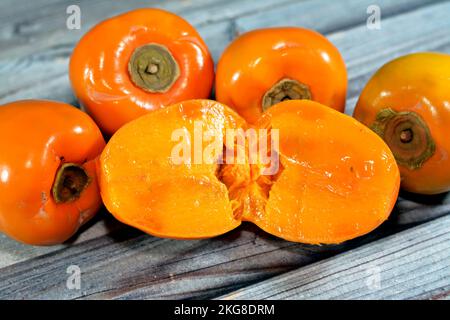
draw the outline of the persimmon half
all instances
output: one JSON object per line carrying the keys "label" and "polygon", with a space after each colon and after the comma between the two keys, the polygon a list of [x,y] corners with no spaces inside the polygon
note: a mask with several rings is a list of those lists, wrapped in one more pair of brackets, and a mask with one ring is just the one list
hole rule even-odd
{"label": "persimmon half", "polygon": [[449,137],[450,119],[450,54],[434,53],[417,53],[403,56],[389,62],[380,68],[369,81],[363,90],[354,111],[354,117],[371,128],[384,139],[391,149],[400,167],[402,188],[411,192],[426,194],[435,194],[450,191],[450,141]]}
{"label": "persimmon half", "polygon": [[[392,153],[382,139],[355,119],[315,102],[304,100],[295,100],[278,103],[265,112],[255,126],[249,125],[235,111],[220,103],[208,100],[192,100],[176,104],[144,116],[125,125],[114,134],[101,155],[98,168],[102,198],[108,210],[119,220],[155,236],[182,239],[195,239],[213,237],[230,231],[245,221],[252,222],[271,234],[291,241],[315,244],[324,243],[338,243],[368,233],[388,218],[396,200],[399,187],[399,171]],[[240,132],[258,139],[240,140]],[[255,142],[261,147],[266,142],[267,150],[252,147]],[[270,161],[262,157],[256,157],[256,153],[270,155]]]}
{"label": "persimmon half", "polygon": [[236,38],[224,51],[218,63],[216,75],[216,86],[215,90],[217,100],[233,108],[250,123],[255,123],[264,111],[273,105],[285,100],[300,99],[310,99],[342,112],[345,107],[347,84],[347,75],[345,63],[338,50],[327,38],[312,30],[295,27],[280,27],[254,30],[243,34]]}
{"label": "persimmon half", "polygon": [[94,119],[103,131],[110,135],[124,124],[148,112],[186,99],[207,98],[210,94],[214,78],[214,66],[208,48],[193,26],[179,16],[163,10],[146,8],[134,10],[103,21],[86,33],[76,46],[71,57],[69,72],[73,90],[80,103]]}
{"label": "persimmon half", "polygon": [[93,120],[86,114],[72,106],[57,102],[37,100],[24,100],[0,106],[0,189],[0,231],[17,240],[28,244],[39,245],[48,245],[62,243],[76,232],[78,228],[94,216],[101,204],[100,192],[98,187],[95,162],[105,146],[105,142],[99,129]]}

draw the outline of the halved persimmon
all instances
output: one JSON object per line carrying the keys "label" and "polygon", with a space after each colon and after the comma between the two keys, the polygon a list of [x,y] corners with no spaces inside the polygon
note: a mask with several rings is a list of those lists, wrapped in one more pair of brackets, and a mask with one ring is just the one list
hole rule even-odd
{"label": "halved persimmon", "polygon": [[[267,110],[255,126],[250,126],[231,109],[222,104],[207,100],[191,100],[156,111],[131,122],[116,132],[102,154],[99,164],[100,187],[103,200],[109,211],[121,221],[156,236],[183,239],[196,239],[216,236],[234,229],[243,221],[253,222],[269,233],[291,241],[315,244],[324,243],[339,243],[368,233],[388,218],[397,197],[399,186],[399,172],[394,158],[385,142],[369,129],[352,118],[315,102],[304,100],[293,100],[280,103]],[[244,143],[240,139],[242,132],[245,138]]]}
{"label": "halved persimmon", "polygon": [[150,116],[144,116],[127,124],[113,135],[101,157],[100,166],[100,181],[102,198],[109,211],[119,220],[156,236],[176,238],[203,238],[219,235],[237,227],[241,223],[234,218],[226,186],[218,179],[216,159],[207,159],[202,163],[196,164],[194,160],[178,164],[173,163],[172,152],[177,143],[172,140],[184,132],[188,135],[194,135],[195,123],[200,123],[212,131],[216,136],[224,136],[226,128],[237,128],[245,123],[234,112],[223,105],[207,100],[193,100],[152,112]]}
{"label": "halved persimmon", "polygon": [[394,157],[386,144],[368,128],[359,124],[355,119],[314,102],[313,101],[287,101],[270,108],[263,116],[259,125],[269,123],[272,129],[276,128],[280,130],[280,159],[283,170],[271,188],[263,215],[256,216],[249,213],[245,215],[246,219],[255,223],[267,232],[288,240],[314,244],[321,243],[327,244],[338,243],[363,235],[374,229],[387,219],[394,206],[398,194],[400,181],[398,168]]}

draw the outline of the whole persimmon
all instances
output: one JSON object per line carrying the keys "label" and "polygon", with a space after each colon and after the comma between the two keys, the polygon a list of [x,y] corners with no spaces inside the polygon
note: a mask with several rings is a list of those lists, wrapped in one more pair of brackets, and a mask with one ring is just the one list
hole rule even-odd
{"label": "whole persimmon", "polygon": [[128,123],[116,132],[106,146],[98,163],[101,193],[105,206],[119,220],[155,236],[182,239],[196,239],[217,236],[238,227],[242,221],[252,222],[271,234],[290,241],[314,244],[331,244],[338,243],[369,233],[387,219],[397,199],[400,176],[394,157],[385,142],[367,127],[350,117],[313,101],[295,100],[282,102],[268,109],[254,126],[250,126],[233,110],[218,102],[207,100],[191,100],[166,107]]}
{"label": "whole persimmon", "polygon": [[0,106],[0,189],[0,231],[13,238],[24,243],[36,245],[50,245],[64,242],[95,214],[101,205],[101,200],[97,180],[95,161],[103,149],[105,142],[99,129],[92,119],[86,114],[72,106],[58,102],[31,100],[23,100]]}
{"label": "whole persimmon", "polygon": [[280,101],[295,99],[309,99],[343,112],[345,107],[347,84],[347,74],[345,64],[337,48],[321,34],[311,30],[294,27],[280,27],[254,30],[243,34],[236,38],[226,49],[219,60],[217,68],[215,93],[217,100],[233,108],[250,123],[255,123],[266,109]]}
{"label": "whole persimmon", "polygon": [[146,8],[132,11],[106,20],[92,28],[77,44],[70,59],[70,79],[74,92],[80,103],[94,119],[102,130],[109,135],[113,133],[124,124],[146,113],[183,100],[197,98],[207,98],[211,92],[214,76],[214,65],[207,46],[194,28],[186,21],[177,15],[163,10]]}
{"label": "whole persimmon", "polygon": [[450,141],[449,137],[450,119],[450,55],[442,53],[416,53],[400,57],[382,66],[369,81],[362,92],[354,111],[354,117],[371,128],[384,139],[391,149],[400,168],[402,178],[401,183],[403,189],[412,192],[426,194],[435,194],[450,191]]}

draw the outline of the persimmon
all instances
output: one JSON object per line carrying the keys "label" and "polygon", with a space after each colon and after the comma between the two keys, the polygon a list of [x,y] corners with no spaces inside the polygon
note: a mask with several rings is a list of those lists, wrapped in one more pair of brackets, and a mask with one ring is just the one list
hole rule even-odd
{"label": "persimmon", "polygon": [[99,129],[90,117],[74,107],[59,102],[32,100],[24,100],[0,106],[0,176],[0,231],[17,240],[28,244],[39,245],[49,245],[63,242],[73,235],[78,228],[94,216],[101,204],[101,199],[97,181],[95,161],[103,149],[105,142]]}
{"label": "persimmon", "polygon": [[131,11],[106,20],[97,25],[84,35],[75,48],[70,60],[70,78],[73,90],[80,103],[94,119],[103,131],[110,135],[124,124],[146,113],[183,100],[208,97],[211,91],[214,77],[214,65],[207,46],[194,28],[186,21],[177,15],[163,10],[146,8]]}
{"label": "persimmon", "polygon": [[254,30],[243,34],[236,38],[226,49],[219,60],[217,68],[215,93],[217,100],[233,108],[250,123],[255,123],[266,109],[281,101],[295,99],[310,99],[342,112],[345,107],[347,84],[347,74],[345,64],[337,48],[321,34],[311,30],[294,27],[280,27]]}
{"label": "persimmon", "polygon": [[[213,237],[230,231],[245,221],[254,223],[271,234],[291,241],[315,244],[324,243],[338,243],[366,234],[387,219],[395,203],[399,187],[399,172],[394,157],[385,142],[367,127],[350,117],[318,103],[305,100],[291,100],[274,105],[264,113],[256,125],[250,125],[230,108],[220,103],[208,100],[192,100],[173,105],[146,115],[125,125],[114,134],[102,153],[98,166],[101,193],[105,206],[119,220],[155,236],[182,239],[195,239]],[[236,131],[246,137],[256,136],[255,140],[246,139],[242,144]],[[270,162],[263,157],[270,154]],[[252,148],[255,143],[259,148]]]}
{"label": "persimmon", "polygon": [[400,168],[402,189],[412,192],[426,194],[435,194],[450,191],[450,141],[449,137],[450,119],[450,55],[441,53],[415,53],[398,58],[382,66],[373,76],[362,91],[354,111],[354,117],[371,128],[384,139],[391,149]]}

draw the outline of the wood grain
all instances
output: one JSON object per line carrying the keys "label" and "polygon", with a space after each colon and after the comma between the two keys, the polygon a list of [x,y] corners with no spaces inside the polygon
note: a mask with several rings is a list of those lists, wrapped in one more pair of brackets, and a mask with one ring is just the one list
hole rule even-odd
{"label": "wood grain", "polygon": [[450,299],[450,215],[417,227],[371,243],[359,248],[340,255],[276,277],[223,296],[221,299],[378,299]]}
{"label": "wood grain", "polygon": [[[411,52],[416,49],[423,50],[441,50],[450,53],[450,40],[445,31],[450,29],[450,21],[444,18],[450,9],[449,2],[435,6],[427,7],[388,19],[384,20],[382,30],[376,31],[371,31],[362,26],[341,32],[332,33],[329,37],[340,49],[347,62],[349,70],[350,86],[350,99],[347,105],[347,112],[350,113],[356,101],[356,97],[364,82],[376,69],[392,57]],[[43,248],[32,248],[18,244],[4,237],[0,243],[0,266],[4,266],[49,252],[54,251],[60,247]],[[431,211],[432,216],[439,212],[448,212],[441,199],[421,205],[421,201],[416,201],[412,201],[420,206],[415,212],[415,222],[428,219],[421,208]],[[48,70],[44,71],[45,66],[51,66],[50,59],[49,64],[35,63],[28,67],[36,76],[40,75],[45,76]],[[57,95],[62,80],[58,78],[54,82],[54,92],[46,93],[51,97]],[[40,91],[46,95],[45,87],[49,85],[48,81],[43,80],[38,87],[29,89]],[[97,235],[102,235],[109,231],[99,226]],[[17,98],[23,98],[27,91],[19,90]],[[215,28],[223,28],[222,24],[216,24],[209,31],[215,33]],[[401,221],[408,221],[407,215],[403,212]],[[437,22],[433,24],[428,23],[430,19]]]}
{"label": "wood grain", "polygon": [[94,219],[82,227],[76,235],[65,243],[60,245],[41,247],[26,245],[15,241],[0,233],[0,269],[7,266],[23,261],[42,255],[63,249],[88,240],[94,239],[119,229],[123,228],[123,224],[114,219],[111,215],[104,210],[101,210]]}
{"label": "wood grain", "polygon": [[[71,91],[67,75],[67,68],[70,54],[75,44],[82,35],[98,21],[132,8],[142,6],[142,1],[116,2],[112,5],[104,0],[99,2],[95,1],[80,1],[82,13],[82,30],[66,30],[65,25],[65,9],[71,1],[64,1],[48,8],[49,12],[36,9],[40,1],[30,1],[32,7],[20,14],[13,16],[13,21],[7,26],[15,26],[1,39],[2,47],[0,54],[0,103],[27,98],[39,98],[60,100],[77,105],[77,103]],[[354,7],[357,2],[358,10],[348,10],[345,15],[328,15],[323,13],[334,11],[336,2],[324,0],[317,1],[278,1],[275,9],[273,0],[237,2],[233,1],[201,0],[189,7],[184,1],[153,1],[154,6],[172,10],[178,13],[196,26],[208,45],[216,62],[228,42],[236,36],[237,25],[242,29],[257,27],[253,24],[247,26],[245,17],[260,16],[258,27],[269,25],[272,17],[290,24],[301,25],[311,15],[321,14],[327,17],[319,20],[327,21],[326,25],[318,23],[313,28],[323,33],[339,30],[342,26],[342,18],[351,20],[353,25],[360,24],[364,25],[367,18],[365,8],[373,2],[369,0],[349,0],[339,1],[339,8]],[[385,19],[402,8],[406,12],[434,1],[412,0],[400,3],[382,0],[382,5]],[[296,12],[303,12],[297,21],[284,19],[283,14],[277,11],[294,4]],[[317,10],[319,4],[322,10]],[[218,18],[226,16],[225,20]]]}
{"label": "wood grain", "polygon": [[[143,0],[121,1],[102,0],[92,1],[87,0],[75,1],[67,0],[49,4],[41,0],[30,1],[21,8],[7,7],[0,14],[0,26],[3,30],[0,39],[6,46],[0,53],[0,58],[9,57],[24,57],[35,51],[45,51],[44,49],[63,44],[73,46],[81,37],[85,33],[97,23],[108,18],[136,8],[152,7],[164,9],[179,14],[197,27],[215,24],[230,20],[247,14],[268,10],[277,4],[281,5],[296,2],[292,0],[264,0],[256,2],[252,0],[231,0],[226,2],[218,0],[197,0],[193,1],[179,0],[166,1],[158,0],[147,1]],[[81,30],[67,30],[66,25],[66,8],[70,5],[79,5],[81,12]]]}
{"label": "wood grain", "polygon": [[[293,243],[274,238],[248,223],[220,238],[195,241],[180,241],[154,238],[131,228],[125,228],[112,232],[107,235],[12,265],[1,269],[0,278],[0,299],[53,299],[57,298],[70,299],[93,299],[106,298],[127,299],[208,298],[240,288],[246,285],[308,264],[400,230],[396,227],[386,224],[375,233],[359,239],[335,246],[312,246]],[[67,275],[66,270],[71,265],[80,266],[82,283],[81,290],[70,290],[66,288]]]}
{"label": "wood grain", "polygon": [[314,0],[310,0],[303,3],[294,2],[283,6],[279,6],[271,10],[269,14],[262,12],[247,16],[236,20],[235,28],[237,33],[242,33],[253,29],[265,27],[298,26],[313,29],[325,33],[330,33],[338,29],[343,30],[359,25],[365,25],[368,16],[367,12],[367,8],[372,5],[380,7],[382,19],[401,13],[414,10],[421,7],[440,2],[435,0],[421,0],[417,1],[405,0],[398,0],[394,1],[386,0],[382,0],[372,1],[368,0],[344,1]]}
{"label": "wood grain", "polygon": [[[377,1],[382,7],[382,30],[370,30],[365,27],[366,15],[364,8],[373,1],[339,1],[341,8],[331,1],[257,1],[186,0],[166,1],[51,1],[46,4],[42,0],[22,2],[15,8],[4,6],[9,0],[0,4],[0,103],[26,98],[41,98],[54,99],[76,104],[67,77],[68,58],[75,43],[88,28],[103,18],[145,3],[177,12],[197,26],[216,59],[226,45],[237,33],[257,27],[269,26],[275,21],[283,21],[287,24],[310,26],[327,34],[330,40],[341,50],[349,70],[349,88],[347,113],[351,114],[358,95],[365,83],[377,68],[394,57],[415,51],[430,50],[450,52],[450,21],[447,16],[450,11],[450,1]],[[370,235],[336,246],[309,246],[277,240],[249,224],[217,239],[197,241],[177,241],[154,238],[122,225],[104,213],[69,244],[47,248],[40,248],[24,246],[4,237],[0,237],[0,298],[65,299],[113,298],[211,298],[315,262],[405,229],[405,227],[448,214],[450,210],[449,195],[430,197],[402,194],[389,221]],[[65,8],[69,2],[81,5],[84,14],[82,31],[65,30]],[[82,289],[73,291],[66,288],[66,268],[72,264],[79,265],[82,271]],[[299,13],[297,21],[296,15],[286,15],[290,12]],[[342,8],[352,8],[339,15]]]}

